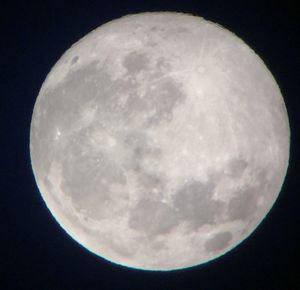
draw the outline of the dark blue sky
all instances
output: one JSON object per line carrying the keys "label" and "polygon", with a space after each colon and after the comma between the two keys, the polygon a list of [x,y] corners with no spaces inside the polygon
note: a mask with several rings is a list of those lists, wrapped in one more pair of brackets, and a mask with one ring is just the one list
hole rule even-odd
{"label": "dark blue sky", "polygon": [[[1,173],[0,185],[1,195],[0,204],[1,226],[0,289],[131,289],[177,290],[209,289],[294,290],[299,289],[300,281],[299,267],[300,251],[299,225],[300,221],[299,156],[297,149],[300,144],[298,135],[299,123],[299,11],[293,1],[281,1],[280,5],[273,1],[230,1],[154,0],[135,1],[131,0],[89,1],[32,1],[1,1],[0,8],[0,61]],[[39,193],[31,171],[29,151],[29,132],[31,116],[35,100],[46,75],[65,50],[91,30],[108,21],[130,13],[162,10],[188,12],[218,23],[234,32],[245,41],[260,55],[274,75],[283,93],[289,115],[292,133],[291,162],[283,189],[278,200],[268,216],[254,233],[237,248],[218,260],[195,268],[167,273],[146,272],[128,269],[112,264],[93,255],[76,243],[60,228],[47,209]]]}

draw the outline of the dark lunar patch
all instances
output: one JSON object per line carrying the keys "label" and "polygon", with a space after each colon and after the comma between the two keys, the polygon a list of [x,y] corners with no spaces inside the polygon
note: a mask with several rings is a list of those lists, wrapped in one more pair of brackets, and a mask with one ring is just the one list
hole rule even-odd
{"label": "dark lunar patch", "polygon": [[142,199],[130,212],[129,226],[136,230],[141,231],[150,236],[162,234],[169,232],[177,223],[176,216],[172,208],[165,204],[160,202],[146,199]]}
{"label": "dark lunar patch", "polygon": [[137,52],[131,52],[125,57],[123,63],[124,67],[128,70],[128,74],[131,75],[135,75],[141,71],[147,68],[148,62],[149,62],[147,56],[144,54]]}
{"label": "dark lunar patch", "polygon": [[167,249],[167,243],[164,241],[154,241],[148,246],[155,251],[160,251],[164,249]]}
{"label": "dark lunar patch", "polygon": [[165,80],[167,81],[163,81],[156,85],[154,89],[147,92],[145,98],[149,104],[150,110],[154,109],[155,111],[154,115],[149,118],[148,123],[150,125],[154,125],[160,122],[162,119],[171,120],[173,116],[173,110],[176,105],[179,101],[183,101],[185,97],[179,87],[175,81],[169,81]]}
{"label": "dark lunar patch", "polygon": [[[72,129],[79,121],[78,117],[82,111],[86,104],[97,104],[96,118],[100,121],[110,124],[121,121],[125,124],[129,123],[141,115],[145,116],[149,111],[151,114],[145,122],[149,125],[154,125],[159,123],[163,119],[171,119],[173,110],[177,102],[185,98],[179,86],[174,80],[170,79],[160,80],[161,74],[157,76],[151,81],[152,77],[149,76],[150,85],[155,87],[151,90],[148,88],[145,96],[140,96],[137,92],[138,84],[129,80],[119,79],[112,81],[108,73],[105,73],[106,67],[98,68],[99,63],[95,62],[70,73],[63,82],[53,89],[46,91],[41,101],[41,105],[45,110],[46,114],[40,118],[40,126],[47,132],[52,132],[53,137],[56,133],[56,127],[59,127],[63,133]],[[127,64],[135,73],[143,68],[146,68],[146,61],[142,55],[138,54],[134,58],[138,65]],[[47,102],[42,101],[47,99]]]}
{"label": "dark lunar patch", "polygon": [[62,134],[67,131],[68,132],[78,122],[81,110],[88,103],[97,97],[99,90],[97,86],[107,82],[107,77],[103,75],[99,77],[99,74],[96,69],[97,62],[87,67],[84,67],[75,72],[69,74],[64,82],[53,89],[46,91],[41,100],[41,107],[45,110],[45,114],[41,115],[40,122],[40,129],[44,132],[48,132],[52,134],[51,138],[52,140],[56,133],[56,127],[60,128]]}
{"label": "dark lunar patch", "polygon": [[174,29],[174,33],[184,34],[185,37],[188,33],[190,35],[192,32],[193,31],[185,27],[176,27],[178,28]]}
{"label": "dark lunar patch", "polygon": [[205,249],[210,252],[213,251],[218,251],[223,249],[228,245],[232,238],[232,234],[229,232],[223,232],[216,234],[212,239],[208,240],[205,244]]}
{"label": "dark lunar patch", "polygon": [[[77,128],[81,125],[81,116],[84,108],[98,105],[95,116],[99,122],[111,124],[113,119],[122,120],[122,114],[124,114],[124,120],[126,120],[126,112],[119,103],[119,99],[126,94],[128,95],[133,86],[130,83],[119,80],[112,81],[109,75],[103,71],[105,68],[98,68],[98,62],[95,62],[68,74],[65,80],[53,89],[49,89],[45,91],[43,96],[40,97],[37,110],[40,107],[39,126],[32,139],[37,157],[36,167],[39,161],[38,155],[43,155],[44,160],[48,158],[50,162],[44,162],[43,166],[49,165],[54,156],[45,156],[45,152],[52,152],[48,146],[53,146],[53,140],[55,140],[58,127],[62,136]],[[44,169],[47,173],[48,168]]]}
{"label": "dark lunar patch", "polygon": [[141,132],[136,131],[132,131],[125,134],[124,139],[124,145],[131,150],[132,150],[134,156],[132,157],[135,159],[139,159],[148,154],[151,150],[151,148],[149,148],[147,136]]}
{"label": "dark lunar patch", "polygon": [[234,159],[230,161],[228,166],[229,168],[229,175],[234,178],[234,177],[238,178],[241,177],[241,176],[247,167],[248,166],[248,162],[242,159]]}
{"label": "dark lunar patch", "polygon": [[228,209],[228,215],[230,220],[239,220],[237,219],[248,221],[250,216],[254,216],[257,207],[256,202],[257,197],[255,193],[257,189],[253,188],[249,188],[249,189],[242,191],[238,192],[236,196],[232,198],[229,202]]}
{"label": "dark lunar patch", "polygon": [[147,144],[147,140],[146,136],[142,133],[138,132],[128,132],[123,138],[124,145],[131,153],[132,151],[132,156],[130,164],[127,164],[127,168],[139,172],[141,169],[141,162],[144,157],[149,151],[148,145]]}
{"label": "dark lunar patch", "polygon": [[159,57],[156,62],[156,69],[153,75],[151,76],[155,79],[159,78],[172,70],[172,66],[171,65],[164,57]]}
{"label": "dark lunar patch", "polygon": [[[122,118],[127,122],[142,115],[143,117],[147,116],[147,119],[144,121],[147,126],[155,125],[161,122],[162,119],[171,120],[173,115],[173,110],[177,103],[185,99],[184,95],[181,90],[179,85],[173,80],[161,80],[159,75],[159,77],[151,82],[151,77],[150,80],[149,87],[146,88],[146,92],[144,96],[139,95],[137,92],[137,87],[133,88],[127,93],[125,89],[120,89],[123,95],[128,94],[128,98],[122,110]],[[149,88],[152,84],[154,88]],[[145,115],[150,112],[149,116]]]}
{"label": "dark lunar patch", "polygon": [[129,167],[129,169],[134,169],[132,170],[137,171],[141,174],[146,170],[142,171],[141,172],[142,163],[144,158],[149,157],[156,159],[160,157],[161,151],[159,148],[154,147],[150,140],[144,133],[137,131],[130,131],[132,132],[127,132],[125,136],[123,138],[123,143],[126,148],[131,151],[132,155],[132,163]]}
{"label": "dark lunar patch", "polygon": [[182,189],[180,189],[174,196],[174,205],[177,210],[177,214],[180,220],[189,220],[194,227],[199,227],[205,224],[213,224],[217,215],[221,208],[222,202],[213,200],[212,198],[214,190],[214,184],[210,183],[203,183],[196,181],[186,184]]}
{"label": "dark lunar patch", "polygon": [[76,56],[74,57],[73,57],[70,63],[71,63],[71,65],[75,64],[75,62],[76,64],[79,58],[80,57]]}
{"label": "dark lunar patch", "polygon": [[139,176],[138,181],[145,189],[150,190],[154,188],[159,188],[162,186],[162,182],[159,176],[152,174],[147,173],[145,172]]}

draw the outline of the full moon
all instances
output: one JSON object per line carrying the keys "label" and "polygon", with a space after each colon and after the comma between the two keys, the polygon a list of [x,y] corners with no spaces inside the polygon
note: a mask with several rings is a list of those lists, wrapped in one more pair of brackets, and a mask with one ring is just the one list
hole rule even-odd
{"label": "full moon", "polygon": [[274,78],[264,63],[249,46],[234,34],[217,24],[189,14],[170,12],[152,12],[128,15],[104,24],[81,39],[65,52],[49,73],[41,88],[34,107],[30,135],[30,150],[32,167],[38,187],[47,206],[57,221],[71,237],[91,252],[111,262],[138,269],[163,271],[186,268],[204,263],[223,255],[239,244],[253,232],[270,211],[280,192],[288,166],[289,156],[290,130],[286,108],[279,88]]}

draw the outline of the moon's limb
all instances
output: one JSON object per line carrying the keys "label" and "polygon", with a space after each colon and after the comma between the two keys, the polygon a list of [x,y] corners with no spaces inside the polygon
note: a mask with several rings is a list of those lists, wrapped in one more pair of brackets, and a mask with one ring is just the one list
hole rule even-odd
{"label": "moon's limb", "polygon": [[44,83],[35,105],[31,127],[30,146],[33,170],[42,195],[49,208],[60,224],[72,237],[91,251],[114,262],[136,268],[162,270],[178,269],[203,263],[224,254],[251,234],[268,212],[277,198],[288,166],[289,150],[289,128],[287,114],[280,91],[273,77],[261,60],[246,44],[230,32],[201,18],[177,13],[144,13],[125,17],[102,26],[85,37],[69,49],[53,68]]}

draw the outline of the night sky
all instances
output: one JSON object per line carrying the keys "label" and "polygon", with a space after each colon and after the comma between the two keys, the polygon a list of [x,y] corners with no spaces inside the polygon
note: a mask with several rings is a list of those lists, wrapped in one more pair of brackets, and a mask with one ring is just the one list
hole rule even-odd
{"label": "night sky", "polygon": [[[235,289],[246,290],[300,290],[300,208],[299,143],[299,74],[299,18],[300,12],[292,1],[252,1],[236,1],[148,0],[48,1],[27,1],[0,1],[0,89],[1,169],[0,188],[1,192],[0,207],[1,216],[0,289],[91,289],[112,290],[116,289],[193,290]],[[292,135],[290,165],[282,191],[272,210],[253,234],[235,249],[218,259],[203,265],[183,270],[171,272],[151,272],[135,270],[116,265],[102,259],[89,252],[68,236],[51,215],[40,195],[31,170],[29,148],[29,135],[31,116],[36,98],[43,81],[51,68],[65,51],[75,42],[92,30],[106,22],[124,15],[148,11],[174,11],[191,13],[220,24],[234,32],[259,54],[273,74],[281,89],[288,111]]]}

